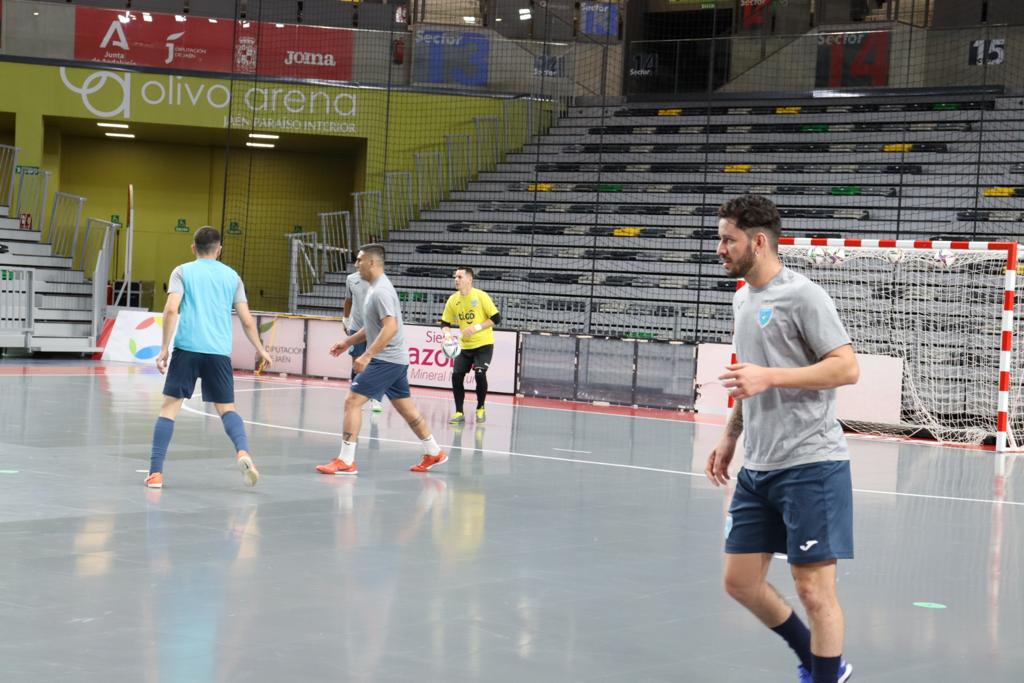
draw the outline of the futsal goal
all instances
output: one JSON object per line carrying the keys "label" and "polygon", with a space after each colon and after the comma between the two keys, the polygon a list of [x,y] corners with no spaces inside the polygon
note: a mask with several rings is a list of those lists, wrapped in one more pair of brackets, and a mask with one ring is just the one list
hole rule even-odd
{"label": "futsal goal", "polygon": [[903,369],[899,424],[847,423],[850,429],[872,433],[898,433],[960,443],[994,442],[998,451],[1018,449],[1024,430],[1024,411],[1021,406],[1024,366],[1020,335],[1013,334],[1018,245],[1014,243],[984,242],[795,238],[780,238],[780,256],[785,264],[821,285],[831,295],[858,353],[900,358]]}

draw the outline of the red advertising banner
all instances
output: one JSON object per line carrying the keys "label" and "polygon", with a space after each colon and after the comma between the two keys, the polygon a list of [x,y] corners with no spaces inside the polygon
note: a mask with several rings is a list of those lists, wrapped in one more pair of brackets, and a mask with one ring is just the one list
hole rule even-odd
{"label": "red advertising banner", "polygon": [[76,12],[74,57],[78,60],[161,68],[224,73],[236,72],[261,76],[345,81],[351,79],[353,54],[353,33],[347,29],[240,21],[236,24],[233,20],[133,11],[115,10],[78,6]]}

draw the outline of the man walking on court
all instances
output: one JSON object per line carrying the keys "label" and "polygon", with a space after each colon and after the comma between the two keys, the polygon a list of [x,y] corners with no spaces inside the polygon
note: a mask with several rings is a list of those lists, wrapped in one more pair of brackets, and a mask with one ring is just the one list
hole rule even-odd
{"label": "man walking on court", "polygon": [[317,471],[324,474],[343,475],[356,475],[355,451],[361,427],[363,405],[370,399],[380,400],[385,394],[421,441],[425,452],[420,462],[412,467],[412,471],[425,472],[448,459],[434,438],[428,425],[412,399],[408,381],[409,350],[404,337],[404,329],[398,295],[385,273],[385,251],[382,245],[370,244],[360,248],[356,261],[358,273],[371,285],[364,302],[363,328],[330,349],[331,355],[338,356],[351,346],[364,342],[368,345],[363,354],[353,360],[356,375],[345,401],[343,424],[343,442],[339,456],[328,464],[316,466]]}
{"label": "man walking on court", "polygon": [[[844,620],[836,592],[837,560],[853,558],[852,491],[848,448],[836,414],[836,387],[858,382],[859,365],[847,333],[828,294],[820,286],[783,266],[777,253],[781,222],[776,206],[763,196],[743,195],[720,206],[717,253],[728,276],[747,279],[734,298],[734,339],[738,362],[727,366],[720,380],[736,404],[723,435],[708,459],[705,474],[715,486],[726,484],[739,435],[745,433],[744,463],[738,476],[725,527],[725,590],[788,643],[800,660],[798,672],[801,683],[843,683],[851,677],[852,667],[842,659]],[[786,553],[798,596],[808,615],[810,630],[766,579],[773,553]]]}
{"label": "man walking on court", "polygon": [[478,424],[486,421],[485,403],[488,389],[486,374],[493,357],[494,345],[493,327],[501,322],[500,313],[487,293],[474,287],[474,272],[472,268],[463,266],[455,269],[454,280],[456,291],[447,300],[442,316],[441,323],[445,342],[451,341],[451,326],[457,324],[461,331],[460,341],[461,352],[454,360],[452,379],[455,413],[449,421],[450,425],[465,423],[464,408],[465,392],[464,381],[471,367],[474,373],[477,401],[475,417]]}
{"label": "man walking on court", "polygon": [[[343,323],[347,336],[351,336],[363,328],[363,311],[366,295],[370,286],[356,270],[346,277],[346,296],[343,308]],[[347,350],[353,360],[363,354],[366,348],[366,341],[352,346]],[[372,413],[378,413],[384,411],[381,402],[375,399],[370,399]],[[354,380],[357,373],[353,365],[351,378]]]}
{"label": "man walking on court", "polygon": [[[243,282],[234,270],[217,260],[222,250],[220,232],[207,225],[196,231],[192,248],[195,260],[177,267],[171,274],[163,317],[162,348],[156,359],[157,368],[167,375],[163,392],[164,402],[154,427],[150,470],[144,484],[150,488],[163,488],[163,464],[173,432],[175,421],[184,399],[191,398],[197,379],[201,379],[203,400],[213,403],[235,448],[237,463],[250,487],[255,485],[260,477],[250,454],[243,421],[235,410],[231,357],[233,329],[231,311],[235,308],[247,338],[258,353],[264,367],[271,363],[271,358],[260,341],[257,327],[248,307]],[[168,367],[169,346],[173,336],[175,348]]]}

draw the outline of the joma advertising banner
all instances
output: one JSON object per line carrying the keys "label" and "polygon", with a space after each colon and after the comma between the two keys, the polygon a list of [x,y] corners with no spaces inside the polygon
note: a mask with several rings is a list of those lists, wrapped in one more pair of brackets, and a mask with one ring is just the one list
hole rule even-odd
{"label": "joma advertising banner", "polygon": [[350,80],[352,73],[353,33],[347,29],[245,21],[77,6],[75,16],[75,60],[221,73],[233,72],[266,76],[327,80]]}

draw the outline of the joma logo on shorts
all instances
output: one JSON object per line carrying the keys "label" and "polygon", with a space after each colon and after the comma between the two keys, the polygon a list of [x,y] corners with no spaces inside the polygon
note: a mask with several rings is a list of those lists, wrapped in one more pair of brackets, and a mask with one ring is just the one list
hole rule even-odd
{"label": "joma logo on shorts", "polygon": [[296,64],[333,67],[337,65],[333,54],[329,53],[325,54],[309,52],[287,51],[287,57],[283,63],[289,65]]}

